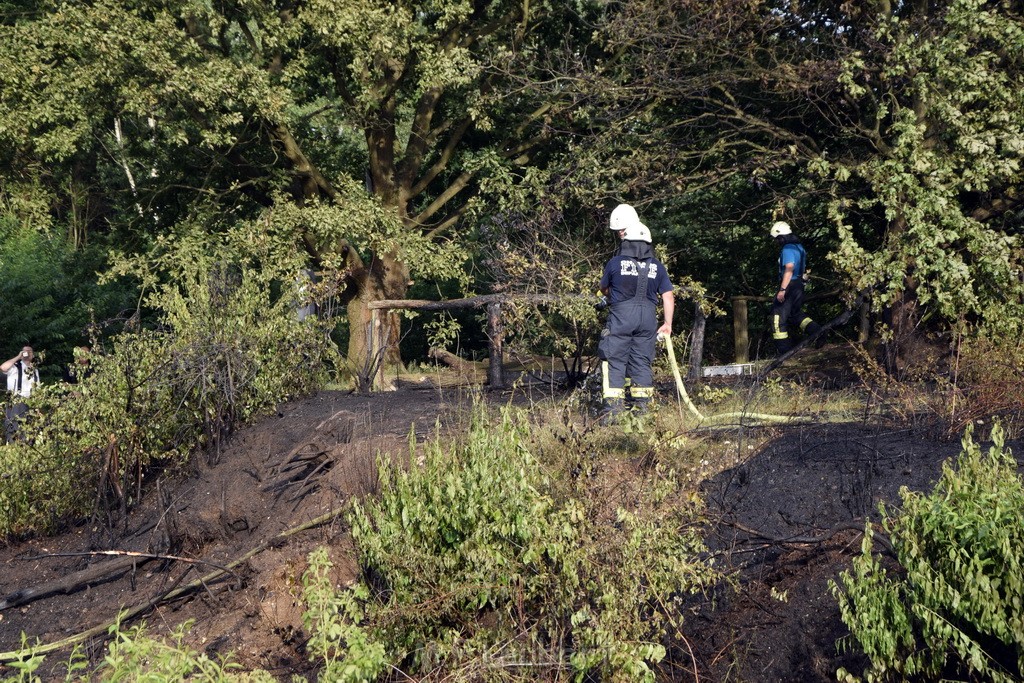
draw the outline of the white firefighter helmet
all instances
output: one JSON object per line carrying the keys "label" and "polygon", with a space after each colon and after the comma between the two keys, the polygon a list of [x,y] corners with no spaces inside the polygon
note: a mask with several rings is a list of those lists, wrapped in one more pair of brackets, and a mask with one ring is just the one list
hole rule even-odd
{"label": "white firefighter helmet", "polygon": [[611,213],[609,224],[611,230],[625,232],[623,239],[628,240],[643,241],[651,244],[652,239],[650,230],[640,221],[637,212],[630,204],[620,204]]}
{"label": "white firefighter helmet", "polygon": [[784,221],[777,221],[772,226],[770,230],[770,235],[774,238],[780,236],[793,234],[790,225]]}

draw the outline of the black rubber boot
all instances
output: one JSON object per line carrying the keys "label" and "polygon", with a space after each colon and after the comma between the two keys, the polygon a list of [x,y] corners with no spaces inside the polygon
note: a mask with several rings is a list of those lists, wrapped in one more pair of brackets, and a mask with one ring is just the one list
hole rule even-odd
{"label": "black rubber boot", "polygon": [[599,416],[601,424],[608,425],[615,424],[625,410],[624,399],[604,399],[602,407]]}
{"label": "black rubber boot", "polygon": [[652,399],[644,397],[645,398],[632,398],[627,405],[627,409],[634,413],[642,415],[647,413],[649,411]]}
{"label": "black rubber boot", "polygon": [[816,338],[813,343],[814,347],[818,349],[822,348],[827,342],[827,333],[821,333],[822,327],[817,322],[812,322],[806,327],[805,334],[810,338]]}

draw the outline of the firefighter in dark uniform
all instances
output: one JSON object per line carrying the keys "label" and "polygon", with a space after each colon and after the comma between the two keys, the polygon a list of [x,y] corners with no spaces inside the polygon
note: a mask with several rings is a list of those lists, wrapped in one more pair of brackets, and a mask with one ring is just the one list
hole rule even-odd
{"label": "firefighter in dark uniform", "polygon": [[[778,262],[780,283],[773,299],[770,314],[770,325],[778,354],[782,355],[792,349],[795,344],[792,333],[797,328],[803,335],[814,336],[820,332],[820,325],[802,313],[805,280],[808,272],[806,266],[806,251],[798,238],[793,233],[789,224],[783,221],[778,221],[770,228],[770,233],[780,248],[780,254]],[[823,338],[819,338],[819,345],[823,342]]]}
{"label": "firefighter in dark uniform", "polygon": [[[670,336],[674,309],[673,289],[664,265],[653,254],[650,230],[641,223],[634,207],[622,203],[611,214],[609,228],[619,234],[621,244],[617,255],[607,262],[599,287],[608,300],[609,314],[599,345],[599,355],[602,361],[603,418],[613,418],[627,407],[645,411],[654,394],[652,364],[658,335]],[[663,304],[664,322],[658,327],[656,307],[660,295]],[[628,376],[630,380],[629,396],[625,393],[625,381]]]}

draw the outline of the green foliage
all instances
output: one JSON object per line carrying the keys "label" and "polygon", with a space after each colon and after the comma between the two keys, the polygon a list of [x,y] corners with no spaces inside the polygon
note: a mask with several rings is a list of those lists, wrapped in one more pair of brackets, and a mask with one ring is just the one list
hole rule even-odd
{"label": "green foliage", "polygon": [[[649,204],[654,235],[665,234],[692,266],[709,271],[700,277],[715,295],[761,294],[775,276],[767,225],[784,216],[807,241],[815,275],[833,279],[851,302],[855,292],[868,290],[878,311],[907,304],[909,317],[894,316],[902,342],[925,316],[932,328],[953,326],[965,315],[1007,335],[1016,336],[1022,318],[1020,212],[1024,162],[1024,27],[1017,4],[976,0],[846,3],[816,1],[712,3],[678,0],[668,12],[660,0],[629,0],[610,16],[596,37],[615,58],[591,64],[580,59],[566,67],[581,90],[581,108],[606,125],[572,151],[573,188],[607,205],[622,196]],[[710,320],[709,332],[729,337],[719,321]]]}
{"label": "green foliage", "polygon": [[867,527],[861,555],[854,560],[853,570],[842,573],[840,586],[832,584],[844,621],[872,662],[864,677],[869,681],[968,677],[973,680],[1016,681],[1024,674],[1024,523],[1024,483],[1017,472],[1017,463],[1004,447],[1003,433],[997,426],[992,434],[994,444],[986,454],[973,441],[971,428],[964,434],[963,450],[954,467],[947,463],[934,490],[929,495],[902,490],[903,509],[893,514],[882,509],[882,528],[890,539],[900,570],[891,574],[880,556],[872,553],[872,526]]}
{"label": "green foliage", "polygon": [[[834,167],[822,159],[817,167],[843,185],[845,198],[834,203],[833,211],[842,241],[832,258],[857,290],[873,287],[876,307],[896,302],[909,285],[922,305],[952,322],[970,316],[1003,335],[1019,335],[1022,320],[1020,271],[1021,245],[1012,224],[998,220],[1001,193],[1013,197],[1024,176],[1024,64],[1020,47],[1024,42],[1024,28],[1018,16],[996,5],[975,0],[955,0],[941,5],[928,20],[879,22],[874,30],[880,47],[874,54],[854,53],[846,62],[845,84],[851,95],[871,102],[877,154]],[[876,230],[883,240],[865,239],[861,224],[881,216],[885,230]]]}
{"label": "green foliage", "polygon": [[43,232],[8,215],[0,218],[0,302],[0,328],[5,332],[0,353],[4,359],[12,357],[24,344],[33,345],[38,355],[46,357],[40,368],[44,383],[61,377],[61,366],[71,360],[71,348],[86,341],[86,329],[93,320],[100,320],[133,303],[131,289],[122,285],[97,285],[95,271],[101,267],[102,255],[97,246],[76,250],[59,236]]}
{"label": "green foliage", "polygon": [[[292,225],[312,261],[330,271],[355,309],[373,298],[403,298],[411,279],[438,275],[463,281],[468,217],[479,218],[501,205],[525,205],[546,182],[544,148],[563,146],[543,114],[572,106],[541,99],[520,80],[549,76],[542,60],[549,51],[589,40],[601,2],[525,3],[508,0],[420,0],[398,6],[386,0],[353,2],[260,0],[223,2],[105,0],[75,4],[45,3],[10,20],[0,38],[0,198],[24,215],[74,215],[88,230],[127,236],[133,248],[148,249],[153,239],[212,204],[225,216],[251,218],[276,202],[313,215]],[[349,348],[355,364],[367,361],[360,334],[351,334]]]}
{"label": "green foliage", "polygon": [[700,387],[697,398],[704,403],[709,404],[713,404],[718,403],[732,397],[735,392],[727,386],[714,386],[710,384],[705,384]]}
{"label": "green foliage", "polygon": [[[86,3],[40,3],[5,18],[0,50],[0,204],[27,224],[114,235],[140,250],[209,203],[225,216],[251,218],[273,204],[295,208],[292,228],[313,260],[331,272],[358,317],[367,298],[403,298],[412,279],[449,278],[470,286],[461,269],[479,228],[496,217],[546,213],[545,203],[575,215],[564,223],[536,220],[529,226],[554,253],[577,226],[596,226],[619,199],[639,203],[657,238],[684,257],[673,274],[696,270],[714,298],[762,292],[772,279],[773,249],[763,230],[775,213],[784,215],[810,243],[816,276],[836,274],[849,291],[870,288],[879,309],[912,294],[934,319],[979,318],[1002,334],[1015,334],[1021,319],[1019,217],[1024,149],[1022,27],[1014,2],[939,0],[927,3],[737,2],[724,7],[698,0],[630,0],[621,3],[418,0],[397,8],[390,2],[235,0],[224,2],[105,0]],[[573,310],[527,319],[530,335],[574,359],[590,331]],[[728,354],[727,319],[710,319],[709,353]],[[569,269],[574,284],[551,292],[587,293],[586,274]],[[350,354],[358,357],[364,334],[351,334]],[[594,256],[593,239],[575,266]]]}
{"label": "green foliage", "polygon": [[323,680],[373,680],[393,665],[412,675],[474,671],[488,680],[514,680],[522,673],[510,662],[527,662],[537,671],[573,670],[578,676],[592,674],[611,681],[654,680],[652,666],[666,655],[659,640],[672,622],[675,596],[698,590],[712,581],[715,573],[697,557],[703,546],[681,509],[653,516],[647,507],[631,510],[619,509],[612,520],[600,518],[595,509],[602,503],[558,491],[528,449],[527,422],[508,411],[490,427],[479,410],[465,442],[453,445],[435,441],[404,467],[380,460],[381,499],[354,504],[350,517],[361,569],[360,581],[336,595],[327,578],[330,565],[323,551],[314,554],[306,576],[307,626],[314,631],[310,650],[327,661]]}
{"label": "green foliage", "polygon": [[111,627],[112,641],[108,646],[103,662],[95,671],[96,680],[108,682],[125,681],[159,683],[163,681],[184,680],[212,683],[233,681],[238,682],[266,683],[275,680],[270,674],[260,671],[245,673],[233,673],[240,667],[229,660],[213,661],[207,654],[196,652],[184,643],[185,635],[191,627],[191,623],[187,622],[177,627],[171,634],[169,642],[147,636],[144,624],[122,631],[118,625]]}
{"label": "green foliage", "polygon": [[384,645],[361,627],[367,615],[364,605],[371,597],[368,586],[361,583],[339,593],[330,579],[332,566],[326,548],[321,547],[311,553],[309,559],[310,565],[303,577],[303,596],[307,609],[303,615],[304,626],[311,634],[309,649],[312,655],[323,660],[321,679],[328,681],[371,681],[387,668],[388,660]]}
{"label": "green foliage", "polygon": [[263,224],[246,224],[214,244],[195,233],[161,241],[162,247],[151,259],[122,260],[115,272],[135,274],[149,291],[145,300],[159,316],[161,328],[122,333],[93,354],[91,372],[78,385],[45,385],[29,399],[32,409],[21,429],[22,440],[0,447],[0,535],[47,529],[68,516],[84,514],[92,504],[110,498],[117,503],[135,499],[147,466],[156,459],[180,462],[204,446],[214,459],[221,437],[243,421],[285,399],[311,389],[325,379],[332,348],[317,322],[296,320],[298,269]]}
{"label": "green foliage", "polygon": [[443,348],[447,348],[455,342],[459,337],[461,326],[457,320],[450,314],[446,312],[423,323],[422,327],[426,333],[427,340],[430,347]]}
{"label": "green foliage", "polygon": [[432,241],[417,233],[408,234],[393,212],[383,206],[378,198],[366,195],[360,184],[352,181],[337,181],[338,195],[331,201],[311,201],[300,207],[278,196],[274,208],[264,216],[274,225],[275,231],[297,235],[304,231],[325,250],[323,266],[328,269],[344,268],[345,262],[341,255],[328,253],[330,246],[346,240],[354,243],[367,254],[376,253],[395,254],[418,276],[440,280],[451,279],[463,286],[469,286],[468,276],[463,267],[466,246],[458,241]]}
{"label": "green foliage", "polygon": [[[76,648],[66,665],[65,681],[87,682],[92,681],[112,683],[122,681],[153,683],[186,680],[204,683],[268,683],[276,680],[265,671],[237,672],[240,667],[229,658],[214,660],[204,653],[196,652],[183,641],[193,623],[185,622],[177,627],[170,635],[169,641],[149,636],[145,624],[124,630],[118,622],[110,628],[111,640],[101,663],[92,672],[84,655]],[[33,647],[23,642],[24,659],[9,665],[19,671],[17,676],[1,679],[5,683],[40,683],[44,680],[38,673],[45,660],[45,656],[33,654]],[[53,680],[54,671],[45,680]]]}
{"label": "green foliage", "polygon": [[[41,683],[43,679],[36,673],[42,668],[47,656],[38,652],[38,644],[30,643],[26,635],[21,633],[21,646],[15,653],[19,656],[4,664],[8,667],[16,671],[17,675],[0,679],[4,683]],[[65,680],[69,682],[81,680],[82,673],[88,666],[80,647],[76,646],[72,651],[65,666],[66,670]]]}

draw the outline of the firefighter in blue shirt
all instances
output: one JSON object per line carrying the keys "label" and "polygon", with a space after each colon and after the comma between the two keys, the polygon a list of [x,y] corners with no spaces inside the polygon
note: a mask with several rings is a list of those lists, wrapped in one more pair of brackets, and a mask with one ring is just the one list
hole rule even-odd
{"label": "firefighter in blue shirt", "polygon": [[[654,394],[652,366],[658,334],[670,335],[674,310],[673,289],[664,265],[653,254],[650,230],[643,224],[632,206],[621,203],[611,214],[609,228],[619,234],[621,242],[618,254],[607,262],[599,287],[608,300],[609,314],[598,349],[602,362],[603,396],[602,416],[612,418],[628,407],[645,411]],[[660,295],[663,306],[665,322],[658,327],[656,306]],[[629,396],[625,389],[626,376],[630,378]]]}
{"label": "firefighter in blue shirt", "polygon": [[795,344],[791,332],[797,327],[803,335],[816,336],[821,328],[816,322],[802,313],[805,280],[807,274],[805,249],[788,224],[783,221],[778,221],[770,228],[770,234],[781,248],[778,264],[780,283],[773,299],[770,314],[770,321],[773,338],[780,356],[793,348]]}

